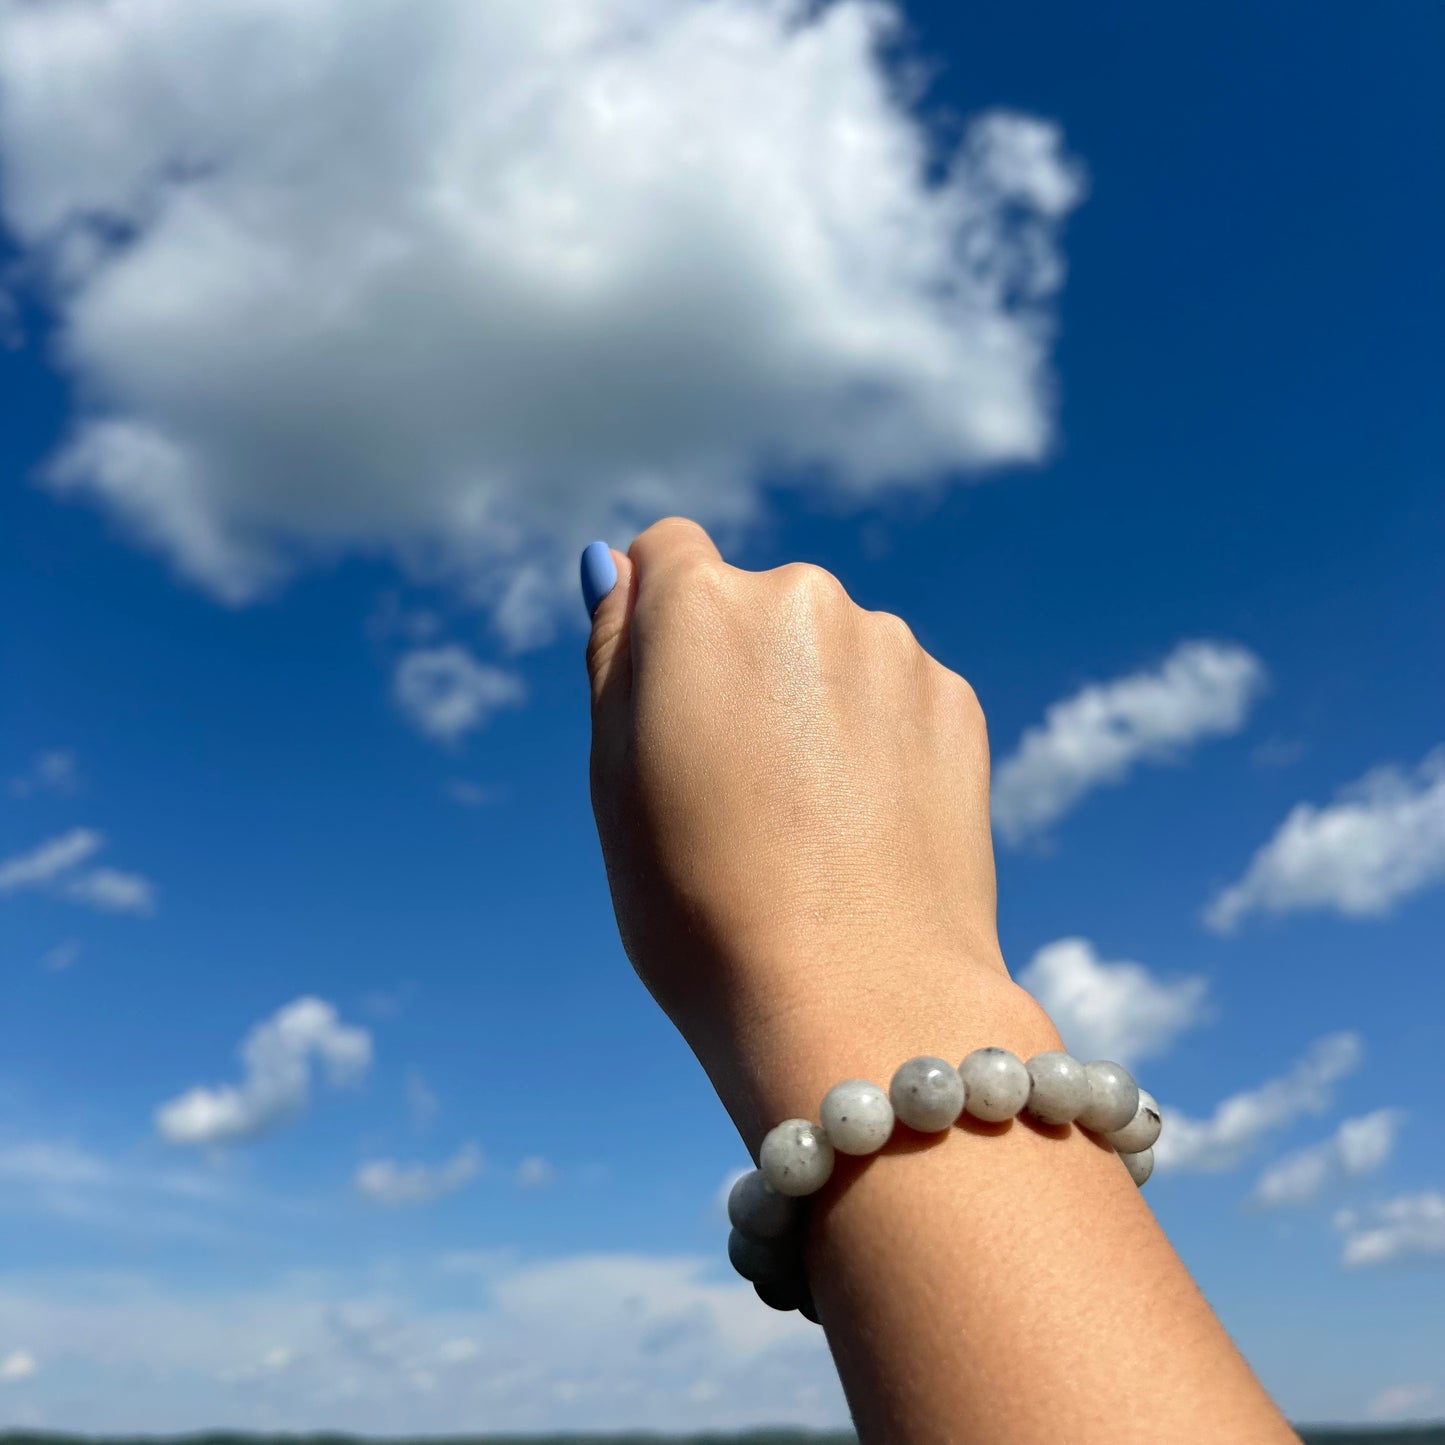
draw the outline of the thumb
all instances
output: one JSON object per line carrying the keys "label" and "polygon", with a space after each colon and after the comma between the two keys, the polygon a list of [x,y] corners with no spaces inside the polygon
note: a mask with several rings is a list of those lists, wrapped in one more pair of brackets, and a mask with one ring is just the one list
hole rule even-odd
{"label": "thumb", "polygon": [[636,593],[636,576],[632,562],[625,553],[609,548],[605,542],[593,541],[583,551],[581,561],[581,583],[584,600],[592,615],[592,626],[585,656],[591,685],[594,730],[617,725],[613,720],[626,713],[631,691],[631,621]]}

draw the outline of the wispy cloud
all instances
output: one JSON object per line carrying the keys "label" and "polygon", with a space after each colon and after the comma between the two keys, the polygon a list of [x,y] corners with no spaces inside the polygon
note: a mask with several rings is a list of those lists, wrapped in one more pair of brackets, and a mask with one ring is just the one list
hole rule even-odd
{"label": "wispy cloud", "polygon": [[8,893],[45,886],[69,872],[97,852],[104,844],[104,837],[94,829],[78,828],[48,840],[26,853],[15,855],[0,863],[0,894]]}
{"label": "wispy cloud", "polygon": [[522,1161],[516,1172],[516,1183],[519,1188],[528,1189],[535,1189],[548,1187],[556,1181],[557,1171],[554,1165],[543,1156],[530,1156]]}
{"label": "wispy cloud", "polygon": [[1236,1167],[1270,1134],[1306,1115],[1322,1113],[1332,1102],[1334,1084],[1358,1068],[1363,1058],[1363,1044],[1357,1033],[1343,1032],[1319,1038],[1285,1075],[1226,1098],[1207,1119],[1195,1119],[1169,1108],[1165,1115],[1165,1127],[1155,1148],[1156,1164],[1162,1169],[1221,1171]]}
{"label": "wispy cloud", "polygon": [[1004,840],[1017,845],[1046,831],[1093,789],[1122,782],[1140,762],[1160,763],[1177,758],[1201,740],[1239,732],[1266,682],[1265,668],[1255,655],[1237,644],[1192,641],[1179,644],[1158,668],[1091,685],[1048,708],[1043,724],[1025,732],[1016,750],[995,768],[992,803],[994,824]]}
{"label": "wispy cloud", "polygon": [[1391,1154],[1404,1118],[1403,1110],[1382,1109],[1364,1116],[1343,1121],[1329,1139],[1286,1155],[1263,1172],[1254,1189],[1253,1199],[1262,1206],[1275,1207],[1306,1204],[1318,1197],[1325,1189],[1343,1180],[1368,1174],[1382,1166]]}
{"label": "wispy cloud", "polygon": [[474,1143],[467,1143],[449,1160],[439,1165],[401,1164],[388,1158],[365,1162],[357,1169],[354,1185],[362,1195],[376,1203],[392,1206],[413,1205],[428,1203],[461,1189],[481,1172],[484,1160],[480,1150]]}
{"label": "wispy cloud", "polygon": [[1367,1413],[1371,1419],[1386,1420],[1398,1420],[1412,1417],[1437,1398],[1439,1393],[1436,1386],[1425,1383],[1392,1385],[1383,1390],[1372,1399],[1367,1407]]}
{"label": "wispy cloud", "polygon": [[1110,1059],[1127,1064],[1165,1052],[1179,1034],[1208,1018],[1207,981],[1199,975],[1165,981],[1141,964],[1128,961],[1103,961],[1087,938],[1065,938],[1039,948],[1017,981],[1040,1001],[1053,1020],[1069,1049],[1083,1059]]}
{"label": "wispy cloud", "polygon": [[463,647],[455,645],[415,650],[401,657],[394,675],[395,699],[415,727],[424,734],[439,741],[453,742],[484,724],[499,708],[518,704],[526,697],[526,688],[518,675],[480,661]]}
{"label": "wispy cloud", "polygon": [[1335,1216],[1335,1224],[1344,1237],[1343,1262],[1350,1267],[1378,1266],[1413,1258],[1438,1257],[1445,1261],[1445,1192],[1427,1192],[1398,1196],[1360,1210],[1343,1210]]}
{"label": "wispy cloud", "polygon": [[1242,879],[1219,892],[1204,915],[1209,927],[1226,934],[1252,912],[1280,914],[1324,908],[1352,918],[1381,917],[1406,896],[1445,879],[1445,749],[1433,750],[1412,773],[1389,766],[1378,768],[1340,792],[1334,803],[1321,807],[1302,802],[1292,810],[1273,837],[1255,855]]}
{"label": "wispy cloud", "polygon": [[154,912],[156,904],[156,886],[144,876],[104,866],[80,871],[80,867],[106,844],[103,835],[92,828],[76,828],[43,843],[28,852],[14,856],[0,864],[0,895],[30,890],[44,892],[103,911],[144,915]]}
{"label": "wispy cloud", "polygon": [[82,782],[75,754],[67,749],[52,749],[38,753],[27,767],[8,781],[8,788],[11,794],[18,797],[25,797],[44,792],[70,794],[79,790]]}
{"label": "wispy cloud", "polygon": [[313,1059],[324,1063],[333,1084],[342,1085],[360,1078],[370,1066],[372,1054],[371,1036],[366,1029],[341,1024],[334,1006],[318,998],[303,996],[251,1030],[240,1049],[244,1072],[240,1085],[198,1086],[162,1105],[155,1114],[159,1133],[174,1144],[211,1145],[257,1137],[300,1114],[309,1102]]}

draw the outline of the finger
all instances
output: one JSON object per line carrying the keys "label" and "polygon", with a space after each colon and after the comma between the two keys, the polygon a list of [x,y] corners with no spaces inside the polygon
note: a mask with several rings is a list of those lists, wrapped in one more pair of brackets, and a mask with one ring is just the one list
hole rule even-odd
{"label": "finger", "polygon": [[630,632],[637,587],[636,570],[628,555],[595,541],[584,550],[581,567],[583,594],[593,615],[586,656],[592,699],[594,731],[615,732],[625,720],[631,687]]}
{"label": "finger", "polygon": [[639,575],[639,587],[646,586],[650,578],[683,571],[700,563],[718,563],[722,561],[719,551],[707,531],[697,522],[678,516],[668,516],[654,523],[635,537],[627,553]]}

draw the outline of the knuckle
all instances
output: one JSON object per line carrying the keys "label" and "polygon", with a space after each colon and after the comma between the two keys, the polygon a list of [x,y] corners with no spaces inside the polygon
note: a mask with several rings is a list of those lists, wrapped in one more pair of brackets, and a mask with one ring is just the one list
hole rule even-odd
{"label": "knuckle", "polygon": [[847,593],[839,579],[826,569],[814,563],[799,561],[786,564],[776,570],[779,579],[790,593],[813,605],[834,605],[847,599]]}
{"label": "knuckle", "polygon": [[881,636],[896,643],[911,647],[918,647],[917,639],[910,625],[899,615],[886,611],[874,611],[869,614],[872,625]]}
{"label": "knuckle", "polygon": [[670,514],[655,521],[640,533],[636,540],[648,544],[665,544],[670,541],[707,535],[699,523],[687,517],[675,514]]}

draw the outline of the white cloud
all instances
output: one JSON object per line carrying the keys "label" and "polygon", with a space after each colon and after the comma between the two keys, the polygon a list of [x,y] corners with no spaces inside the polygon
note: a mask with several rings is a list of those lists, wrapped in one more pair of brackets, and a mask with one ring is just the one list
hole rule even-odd
{"label": "white cloud", "polygon": [[524,0],[287,4],[4,0],[0,13],[4,219],[29,258],[49,264],[63,327],[61,354],[93,402],[51,478],[55,490],[96,500],[188,576],[233,603],[251,598],[311,559],[350,551],[397,556],[417,577],[455,579],[516,645],[540,640],[556,607],[576,611],[575,553],[591,536],[623,537],[662,512],[685,511],[719,527],[743,524],[762,507],[756,477],[825,476],[849,500],[1045,455],[1051,438],[1048,302],[1064,278],[1056,231],[1083,191],[1052,124],[1014,114],[983,115],[956,145],[926,131],[881,50],[900,28],[892,6],[848,0],[820,7],[787,0]]}
{"label": "white cloud", "polygon": [[26,1350],[15,1350],[0,1360],[0,1383],[16,1383],[29,1379],[37,1373],[39,1366],[34,1356]]}
{"label": "white cloud", "polygon": [[1343,1255],[1344,1264],[1354,1267],[1380,1265],[1416,1257],[1445,1257],[1445,1193],[1425,1192],[1420,1194],[1399,1196],[1377,1204],[1363,1212],[1347,1209],[1336,1216],[1336,1224],[1345,1237]]}
{"label": "white cloud", "polygon": [[376,1203],[393,1206],[427,1203],[461,1189],[481,1171],[483,1161],[481,1153],[475,1144],[467,1143],[449,1160],[439,1166],[416,1164],[404,1165],[385,1159],[366,1162],[357,1169],[355,1185],[359,1192]]}
{"label": "white cloud", "polygon": [[0,864],[0,894],[36,889],[104,911],[146,915],[155,911],[155,885],[143,876],[106,867],[77,872],[78,867],[105,846],[104,836],[92,828],[75,828],[36,847],[28,853],[14,856]]}
{"label": "white cloud", "polygon": [[1335,802],[1321,808],[1305,802],[1295,806],[1271,840],[1256,853],[1242,879],[1221,891],[1206,909],[1206,923],[1218,932],[1231,932],[1246,915],[1259,911],[1276,914],[1313,909],[1331,909],[1352,919],[1386,915],[1397,901],[1431,884],[1445,881],[1445,746],[1431,752],[1412,774],[1393,767],[1378,768],[1340,792]]}
{"label": "white cloud", "polygon": [[102,1160],[70,1143],[49,1141],[28,1141],[0,1148],[0,1179],[13,1183],[52,1185],[86,1185],[102,1183],[110,1179],[112,1171]]}
{"label": "white cloud", "polygon": [[83,873],[67,883],[63,891],[66,897],[104,911],[148,915],[155,911],[155,887],[150,880],[138,874],[102,867]]}
{"label": "white cloud", "polygon": [[1362,1176],[1382,1166],[1392,1151],[1405,1115],[1398,1109],[1382,1109],[1360,1117],[1343,1121],[1331,1138],[1286,1155],[1263,1172],[1253,1193],[1256,1202],[1268,1206],[1283,1206],[1309,1203],[1328,1187],[1343,1179]]}
{"label": "white cloud", "polygon": [[[14,796],[25,797],[41,792],[68,794],[77,791],[82,785],[74,753],[65,749],[52,749],[37,754],[27,770],[9,779],[9,790]],[[0,325],[4,315],[0,314]]]}
{"label": "white cloud", "polygon": [[423,1128],[433,1122],[440,1109],[440,1100],[419,1072],[413,1069],[407,1075],[405,1090],[408,1108],[414,1127]]}
{"label": "white cloud", "polygon": [[1266,682],[1265,668],[1251,652],[1235,644],[1194,641],[1180,643],[1158,668],[1091,685],[1047,708],[1043,724],[1026,731],[1017,749],[994,770],[993,819],[1003,839],[1016,845],[1047,830],[1094,788],[1123,781],[1138,762],[1169,762],[1203,739],[1239,732]]}
{"label": "white cloud", "polygon": [[1225,1099],[1208,1119],[1194,1119],[1171,1109],[1166,1113],[1164,1129],[1155,1148],[1156,1165],[1161,1168],[1219,1171],[1235,1168],[1266,1136],[1305,1115],[1322,1113],[1332,1102],[1332,1086],[1357,1068],[1363,1057],[1363,1044],[1357,1033],[1343,1032],[1320,1037],[1286,1075]]}
{"label": "white cloud", "polygon": [[72,967],[82,954],[82,946],[78,941],[72,939],[63,941],[46,952],[41,964],[47,972],[63,972]]}
{"label": "white cloud", "polygon": [[8,1271],[0,1285],[0,1338],[24,1343],[42,1362],[64,1357],[65,1371],[44,1371],[31,1388],[48,1426],[98,1433],[179,1433],[207,1427],[348,1431],[374,1435],[462,1435],[484,1419],[489,1431],[520,1434],[646,1430],[667,1434],[784,1424],[837,1429],[848,1416],[821,1331],[799,1317],[770,1312],[727,1267],[720,1236],[717,1250],[695,1257],[626,1253],[496,1261],[482,1279],[453,1274],[440,1304],[431,1261],[409,1258],[402,1269],[296,1270],[273,1282],[163,1284],[129,1272]]}
{"label": "white cloud", "polygon": [[1132,1066],[1136,1061],[1164,1053],[1180,1033],[1207,1019],[1207,980],[1196,975],[1163,982],[1138,962],[1100,960],[1090,940],[1068,937],[1039,948],[1017,981],[1037,998],[1050,1015],[1069,1049],[1082,1059],[1110,1059]]}
{"label": "white cloud", "polygon": [[1383,1390],[1371,1400],[1366,1411],[1371,1419],[1396,1420],[1415,1416],[1424,1407],[1437,1398],[1438,1392],[1435,1386],[1423,1383],[1394,1385]]}
{"label": "white cloud", "polygon": [[371,1036],[365,1029],[341,1024],[333,1005],[315,997],[302,997],[251,1029],[240,1049],[245,1072],[241,1084],[194,1088],[161,1106],[156,1113],[156,1126],[163,1137],[176,1144],[209,1145],[259,1136],[300,1113],[308,1104],[313,1060],[319,1058],[326,1066],[333,1084],[342,1085],[364,1075],[371,1062]]}
{"label": "white cloud", "polygon": [[519,703],[525,696],[525,686],[517,675],[478,661],[467,649],[455,644],[440,647],[415,650],[403,656],[395,668],[394,697],[415,726],[427,736],[450,743],[484,724],[498,708]]}
{"label": "white cloud", "polygon": [[104,844],[103,836],[92,828],[77,828],[39,845],[28,853],[13,856],[0,864],[0,895],[48,885],[77,866],[98,851]]}
{"label": "white cloud", "polygon": [[530,1156],[522,1161],[517,1170],[515,1183],[521,1188],[541,1188],[549,1186],[555,1182],[557,1177],[557,1170],[548,1160],[540,1156]]}

